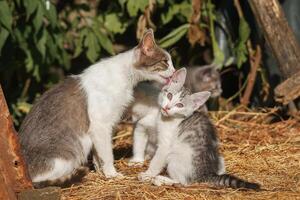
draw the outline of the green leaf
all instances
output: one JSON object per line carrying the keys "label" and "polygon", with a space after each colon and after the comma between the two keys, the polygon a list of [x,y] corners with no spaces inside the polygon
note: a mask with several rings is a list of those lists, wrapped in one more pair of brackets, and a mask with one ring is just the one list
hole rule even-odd
{"label": "green leaf", "polygon": [[216,40],[214,26],[215,26],[214,22],[216,18],[214,14],[214,6],[211,2],[211,0],[208,0],[207,4],[209,19],[209,25],[211,37],[213,51],[214,59],[213,63],[218,67],[216,68],[222,68],[225,60],[225,58],[224,54],[219,47],[217,42]]}
{"label": "green leaf", "polygon": [[49,21],[51,25],[51,26],[53,29],[56,25],[57,27],[57,14],[56,7],[51,3],[50,2],[50,6],[48,11],[44,6],[44,11],[45,15]]}
{"label": "green leaf", "polygon": [[105,16],[105,20],[103,21],[105,21],[104,25],[110,32],[115,33],[124,33],[125,29],[126,31],[127,23],[121,23],[120,19],[119,18],[116,13],[112,13],[110,14],[109,14]]}
{"label": "green leaf", "polygon": [[100,45],[98,45],[98,41],[93,31],[90,31],[85,39],[84,44],[84,46],[88,48],[88,49],[86,53],[87,57],[91,62],[95,62],[96,61],[98,57],[98,53],[100,52]]}
{"label": "green leaf", "polygon": [[34,65],[33,77],[34,76],[36,78],[37,82],[40,82],[41,80],[40,74],[40,70],[38,65]]}
{"label": "green leaf", "polygon": [[42,33],[41,31],[41,35],[36,45],[37,45],[37,48],[41,55],[42,55],[42,59],[44,59],[46,51],[46,44],[48,33],[46,29],[43,29]]}
{"label": "green leaf", "polygon": [[164,25],[168,23],[176,16],[184,16],[186,22],[190,19],[192,12],[192,7],[190,3],[186,1],[181,2],[183,3],[177,4],[172,4],[169,8],[168,12],[161,15],[161,19],[163,24]]}
{"label": "green leaf", "polygon": [[63,63],[62,63],[65,69],[68,70],[71,68],[71,64],[70,60],[71,60],[69,55],[64,49],[62,52],[62,59]]}
{"label": "green leaf", "polygon": [[157,0],[157,2],[159,6],[163,6],[165,4],[165,0]]}
{"label": "green leaf", "polygon": [[75,47],[76,45],[75,51],[73,57],[75,58],[80,55],[83,49],[83,42],[88,33],[88,29],[83,29],[82,31],[81,29],[80,36],[75,42]]}
{"label": "green leaf", "polygon": [[121,5],[122,11],[124,8],[124,6],[127,0],[118,0],[120,7]]}
{"label": "green leaf", "polygon": [[225,58],[224,54],[219,47],[216,41],[213,41],[213,51],[214,59],[213,63],[218,67],[216,68],[220,68],[222,67],[225,60]]}
{"label": "green leaf", "polygon": [[25,63],[26,71],[29,72],[33,70],[34,66],[34,62],[30,51],[28,49],[26,52],[25,50],[26,56]]}
{"label": "green leaf", "polygon": [[1,27],[0,34],[0,57],[1,55],[1,51],[9,35],[9,33],[6,29],[2,28]]}
{"label": "green leaf", "polygon": [[239,33],[240,41],[244,43],[249,39],[250,33],[250,29],[248,24],[244,18],[241,18],[239,24]]}
{"label": "green leaf", "polygon": [[27,19],[32,15],[37,8],[39,4],[39,0],[24,0],[23,3],[24,6],[26,10]]}
{"label": "green leaf", "polygon": [[160,47],[165,48],[170,46],[174,44],[182,38],[186,33],[189,27],[189,24],[184,24],[174,30],[166,36],[160,40],[159,41]]}
{"label": "green leaf", "polygon": [[[57,54],[57,47],[55,43],[55,41],[51,35],[50,33],[47,38],[46,44],[47,50],[47,54],[48,52],[51,58],[56,58]],[[47,56],[48,58],[48,55]]]}
{"label": "green leaf", "polygon": [[248,54],[246,43],[250,36],[250,29],[248,24],[244,18],[240,18],[239,27],[239,39],[235,49],[237,65],[238,68],[241,68],[242,64],[246,62],[248,58],[247,56]]}
{"label": "green leaf", "polygon": [[96,22],[94,27],[93,25],[93,30],[96,36],[99,43],[106,51],[112,55],[114,55],[113,45],[112,44],[110,40],[105,34],[101,32],[101,30]]}
{"label": "green leaf", "polygon": [[38,32],[40,29],[42,25],[43,21],[43,8],[41,4],[39,4],[37,8],[36,13],[33,20],[33,24],[35,29],[35,32]]}
{"label": "green leaf", "polygon": [[149,0],[128,0],[127,5],[127,10],[130,16],[132,17],[137,16],[138,11],[141,10],[139,11],[144,11],[145,7],[149,4]]}
{"label": "green leaf", "polygon": [[7,2],[2,0],[1,2],[0,0],[0,22],[5,28],[11,32],[12,31],[12,27],[11,29],[13,19],[12,17],[12,13]]}

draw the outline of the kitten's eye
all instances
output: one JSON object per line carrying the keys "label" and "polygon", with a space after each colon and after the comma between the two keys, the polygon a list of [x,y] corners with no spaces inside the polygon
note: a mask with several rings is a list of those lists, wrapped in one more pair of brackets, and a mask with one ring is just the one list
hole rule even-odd
{"label": "kitten's eye", "polygon": [[168,93],[167,96],[168,99],[171,100],[172,100],[173,95],[170,93]]}
{"label": "kitten's eye", "polygon": [[179,108],[182,108],[184,105],[181,103],[177,103],[175,106]]}

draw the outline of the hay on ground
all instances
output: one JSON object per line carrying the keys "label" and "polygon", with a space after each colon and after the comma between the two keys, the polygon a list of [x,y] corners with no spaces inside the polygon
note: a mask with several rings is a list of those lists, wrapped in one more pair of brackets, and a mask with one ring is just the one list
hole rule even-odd
{"label": "hay on ground", "polygon": [[118,153],[116,164],[117,169],[126,176],[122,179],[114,179],[108,180],[102,175],[91,171],[84,179],[82,183],[74,185],[69,188],[63,189],[63,199],[85,200],[104,199],[180,199],[188,200],[199,199],[265,199],[300,199],[300,126],[298,122],[292,119],[271,124],[266,123],[267,113],[243,112],[231,112],[223,111],[211,113],[211,117],[217,125],[218,133],[221,141],[220,146],[220,150],[224,156],[227,172],[234,174],[244,179],[260,183],[262,186],[263,190],[258,192],[254,191],[244,191],[240,190],[215,188],[210,185],[201,183],[192,185],[187,187],[173,186],[163,186],[159,187],[151,185],[148,183],[142,183],[137,180],[137,174],[146,170],[148,164],[138,167],[127,166],[132,141],[132,137],[130,133],[132,129],[130,126],[119,132],[116,138],[114,146]]}

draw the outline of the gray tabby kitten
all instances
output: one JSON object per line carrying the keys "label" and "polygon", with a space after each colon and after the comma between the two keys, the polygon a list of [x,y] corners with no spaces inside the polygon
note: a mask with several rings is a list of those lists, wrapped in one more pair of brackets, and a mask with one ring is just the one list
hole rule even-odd
{"label": "gray tabby kitten", "polygon": [[[132,119],[135,124],[133,147],[133,156],[130,160],[130,165],[143,163],[145,159],[150,159],[154,154],[157,147],[156,121],[157,114],[159,111],[159,106],[157,102],[161,87],[164,91],[168,88],[171,91],[170,84],[172,88],[177,80],[180,82],[185,81],[185,85],[191,90],[195,92],[206,91],[210,91],[213,97],[217,97],[222,93],[220,75],[213,65],[207,65],[205,66],[182,68],[175,73],[169,83],[163,87],[156,83],[142,82],[137,85],[134,92],[135,100],[131,108],[132,115]],[[207,111],[205,104],[200,109]]]}
{"label": "gray tabby kitten", "polygon": [[187,74],[184,86],[189,89],[192,93],[194,93],[202,91],[210,91],[211,93],[211,97],[214,98],[220,96],[222,92],[221,83],[220,73],[217,71],[216,67],[212,64],[210,65],[200,66],[188,67],[187,70]]}
{"label": "gray tabby kitten", "polygon": [[24,120],[19,131],[19,135],[21,146],[31,179],[36,187],[41,187],[49,185],[60,185],[66,183],[77,175],[83,175],[87,169],[83,167],[87,161],[87,158],[92,148],[97,162],[98,169],[101,169],[107,178],[118,177],[123,176],[114,168],[114,161],[112,149],[112,129],[120,120],[121,116],[125,109],[133,100],[133,89],[139,82],[147,80],[156,81],[164,84],[168,82],[175,70],[170,56],[167,52],[156,45],[152,29],[145,32],[140,44],[130,50],[100,61],[86,69],[84,72],[79,75],[69,77],[63,82],[52,88],[40,97]]}
{"label": "gray tabby kitten", "polygon": [[[218,151],[218,140],[215,127],[214,126],[205,112],[194,112],[210,97],[210,92],[205,91],[192,94],[190,91],[183,87],[179,92],[173,93],[167,90],[162,91],[159,98],[160,112],[157,118],[158,147],[147,171],[139,175],[139,179],[143,181],[151,180],[156,185],[180,183],[186,185],[195,182],[206,182],[211,183],[217,186],[222,186],[234,188],[241,188],[258,189],[261,187],[257,184],[248,182],[229,174],[225,174],[224,162]],[[165,168],[163,167],[167,167],[167,172],[170,177],[160,176],[160,172]]]}

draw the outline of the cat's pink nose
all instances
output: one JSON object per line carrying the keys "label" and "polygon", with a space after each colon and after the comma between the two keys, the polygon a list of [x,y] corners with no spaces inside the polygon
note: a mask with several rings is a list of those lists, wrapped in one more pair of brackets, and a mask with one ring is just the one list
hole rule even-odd
{"label": "cat's pink nose", "polygon": [[164,108],[162,108],[166,111],[170,110],[171,109],[167,106]]}

